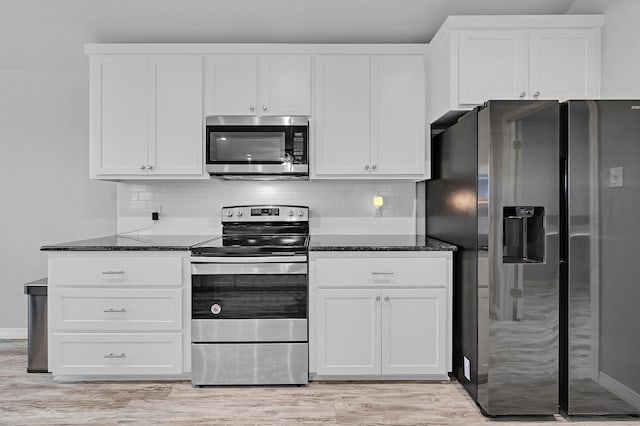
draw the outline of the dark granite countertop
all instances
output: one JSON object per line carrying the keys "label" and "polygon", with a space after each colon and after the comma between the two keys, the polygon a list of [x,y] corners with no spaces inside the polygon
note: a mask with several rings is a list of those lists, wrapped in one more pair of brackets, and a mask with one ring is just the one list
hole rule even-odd
{"label": "dark granite countertop", "polygon": [[192,246],[220,237],[216,235],[144,235],[123,234],[119,235],[114,235],[91,239],[81,240],[64,243],[42,246],[40,250],[47,251],[170,251],[189,250]]}
{"label": "dark granite countertop", "polygon": [[312,235],[310,239],[309,250],[312,251],[456,251],[458,247],[423,235],[360,235],[352,234],[350,235]]}

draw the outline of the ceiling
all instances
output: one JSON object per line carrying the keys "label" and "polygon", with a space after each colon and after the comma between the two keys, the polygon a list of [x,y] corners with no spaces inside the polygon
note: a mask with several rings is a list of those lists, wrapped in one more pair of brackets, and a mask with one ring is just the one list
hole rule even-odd
{"label": "ceiling", "polygon": [[18,62],[47,58],[54,61],[62,55],[81,55],[83,43],[155,42],[268,43],[428,43],[449,14],[565,14],[575,0],[54,0],[0,0],[0,48],[3,52],[0,62],[0,67],[11,66]]}

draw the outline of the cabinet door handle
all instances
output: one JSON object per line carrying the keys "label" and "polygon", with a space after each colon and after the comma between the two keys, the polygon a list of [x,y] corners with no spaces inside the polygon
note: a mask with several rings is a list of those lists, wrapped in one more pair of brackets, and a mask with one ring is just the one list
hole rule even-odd
{"label": "cabinet door handle", "polygon": [[265,105],[263,105],[262,108],[263,111],[267,111],[267,106]]}
{"label": "cabinet door handle", "polygon": [[377,165],[373,165],[372,168],[374,171],[377,169]]}
{"label": "cabinet door handle", "polygon": [[537,100],[539,97],[540,93],[541,92],[537,91],[535,92],[534,93],[533,98]]}
{"label": "cabinet door handle", "polygon": [[381,297],[380,296],[376,296],[375,300],[378,301],[382,300],[381,299]]}
{"label": "cabinet door handle", "polygon": [[103,275],[122,275],[126,272],[124,270],[114,271],[108,270],[110,271],[104,271],[100,273]]}
{"label": "cabinet door handle", "polygon": [[519,97],[521,100],[525,99],[526,95],[526,92],[522,91]]}
{"label": "cabinet door handle", "polygon": [[367,170],[369,170],[370,166],[369,165],[365,165],[364,169]]}
{"label": "cabinet door handle", "polygon": [[255,105],[250,105],[249,107],[250,111],[255,111]]}
{"label": "cabinet door handle", "polygon": [[117,309],[113,308],[111,308],[103,310],[103,312],[108,313],[125,313],[126,311],[126,309],[124,308]]}
{"label": "cabinet door handle", "polygon": [[390,275],[394,275],[394,272],[371,272],[371,274],[375,276],[382,275],[388,276]]}
{"label": "cabinet door handle", "polygon": [[153,166],[151,165],[147,165],[147,169],[152,170],[153,168]]}
{"label": "cabinet door handle", "polygon": [[146,168],[146,166],[145,165],[141,165],[140,168],[141,170],[145,170]]}
{"label": "cabinet door handle", "polygon": [[388,302],[390,299],[387,295],[384,299],[384,300]]}
{"label": "cabinet door handle", "polygon": [[110,353],[105,355],[104,354],[103,358],[110,359],[121,359],[126,358],[126,354],[124,353],[122,353],[118,355],[113,353]]}

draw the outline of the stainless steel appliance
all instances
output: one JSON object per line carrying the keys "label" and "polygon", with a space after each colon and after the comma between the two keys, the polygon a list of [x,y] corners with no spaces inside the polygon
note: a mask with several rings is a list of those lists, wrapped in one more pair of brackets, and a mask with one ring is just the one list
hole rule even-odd
{"label": "stainless steel appliance", "polygon": [[571,101],[560,104],[555,101],[491,101],[464,116],[432,140],[433,179],[418,185],[418,212],[425,217],[426,234],[458,245],[454,267],[454,374],[487,415],[552,414],[564,409],[569,414],[640,414],[640,375],[636,360],[640,345],[638,337],[640,286],[635,285],[636,267],[640,260],[635,246],[640,234],[635,212],[640,208],[640,143],[640,101]]}
{"label": "stainless steel appliance", "polygon": [[308,383],[308,254],[308,208],[301,206],[270,206],[240,206],[226,207],[222,209],[223,237],[192,248],[192,385],[251,385],[304,384]]}
{"label": "stainless steel appliance", "polygon": [[640,236],[640,228],[636,222],[640,208],[640,100],[607,100],[589,101],[579,100],[561,104],[561,111],[565,130],[561,139],[563,196],[560,203],[563,208],[562,259],[561,313],[562,335],[560,370],[563,381],[560,402],[569,414],[640,414],[640,370],[637,359],[640,352],[640,310],[636,307],[640,296],[637,267],[640,262],[637,246]]}
{"label": "stainless steel appliance", "polygon": [[309,125],[307,117],[225,117],[214,116],[206,118],[206,169],[211,175],[227,179],[309,179],[308,142]]}
{"label": "stainless steel appliance", "polygon": [[458,245],[454,275],[454,374],[487,415],[518,414],[545,414],[558,412],[559,258],[559,104],[554,101],[489,101],[486,105],[463,116],[458,122],[432,140],[432,180],[426,182],[426,203],[426,231],[429,235]]}

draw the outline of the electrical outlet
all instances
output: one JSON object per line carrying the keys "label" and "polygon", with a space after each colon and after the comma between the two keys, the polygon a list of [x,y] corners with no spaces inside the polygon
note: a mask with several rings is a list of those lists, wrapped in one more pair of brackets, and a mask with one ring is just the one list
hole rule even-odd
{"label": "electrical outlet", "polygon": [[470,381],[471,380],[470,375],[470,363],[469,359],[465,356],[463,360],[463,364],[464,376],[466,379]]}
{"label": "electrical outlet", "polygon": [[619,167],[615,167],[609,168],[609,186],[610,188],[619,187],[623,187],[623,167],[621,166]]}

